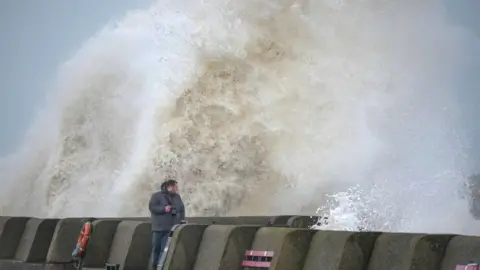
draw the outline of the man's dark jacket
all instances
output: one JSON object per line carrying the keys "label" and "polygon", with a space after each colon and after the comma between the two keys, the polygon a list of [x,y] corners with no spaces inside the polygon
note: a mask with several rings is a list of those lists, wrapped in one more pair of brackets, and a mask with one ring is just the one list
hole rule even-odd
{"label": "man's dark jacket", "polygon": [[[185,209],[184,204],[179,194],[167,192],[160,191],[152,194],[149,204],[149,209],[151,213],[152,231],[169,231],[174,225],[181,224],[181,222],[185,220]],[[165,207],[170,205],[177,210],[177,214],[173,216],[171,212],[165,212]]]}

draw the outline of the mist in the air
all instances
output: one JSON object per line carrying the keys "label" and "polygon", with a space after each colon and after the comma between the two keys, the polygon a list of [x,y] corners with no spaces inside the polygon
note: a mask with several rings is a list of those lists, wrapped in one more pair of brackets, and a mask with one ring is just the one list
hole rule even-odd
{"label": "mist in the air", "polygon": [[[193,215],[264,214],[314,214],[319,207],[323,213],[336,216],[341,228],[362,226],[368,229],[477,233],[465,199],[461,198],[461,186],[478,168],[480,146],[476,139],[480,130],[475,120],[479,81],[474,75],[480,69],[478,29],[467,26],[473,22],[455,20],[466,14],[457,6],[453,8],[440,1],[369,1],[357,2],[309,1],[212,1],[201,4],[184,1],[159,1],[148,9],[131,12],[116,23],[104,28],[69,55],[44,85],[33,89],[47,88],[45,106],[38,106],[25,140],[7,138],[27,125],[13,121],[15,114],[11,108],[4,146],[19,143],[1,162],[2,182],[0,213],[9,215],[92,216],[147,215],[145,203],[151,193],[165,177],[175,177],[179,180],[189,213]],[[13,204],[10,196],[20,195],[29,199]],[[10,85],[15,85],[15,76],[8,76]]]}

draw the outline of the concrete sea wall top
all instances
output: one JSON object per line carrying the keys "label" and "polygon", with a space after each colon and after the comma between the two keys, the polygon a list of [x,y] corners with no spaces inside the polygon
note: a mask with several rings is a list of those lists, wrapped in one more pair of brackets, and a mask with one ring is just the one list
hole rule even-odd
{"label": "concrete sea wall top", "polygon": [[[282,216],[280,217],[261,217],[191,218],[188,225],[182,225],[174,231],[165,264],[165,270],[241,270],[245,251],[250,249],[275,252],[270,269],[281,270],[312,270],[316,269],[331,270],[384,270],[388,269],[403,270],[454,270],[457,264],[466,264],[472,261],[480,261],[480,237],[451,235],[406,234],[402,233],[322,231],[306,229],[312,218],[295,216]],[[0,217],[0,270],[73,269],[69,263],[79,232],[86,219],[79,218],[53,219],[43,219],[20,217]],[[148,269],[150,256],[151,242],[150,224],[146,218],[129,218],[125,219],[96,219],[93,223],[95,229],[89,243],[83,269],[103,269],[106,262],[120,265],[122,269]]]}

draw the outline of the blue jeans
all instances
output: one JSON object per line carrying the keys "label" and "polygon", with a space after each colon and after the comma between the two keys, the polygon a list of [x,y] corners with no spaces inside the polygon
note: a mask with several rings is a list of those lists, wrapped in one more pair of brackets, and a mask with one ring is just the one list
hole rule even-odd
{"label": "blue jeans", "polygon": [[153,232],[152,233],[152,263],[153,269],[156,269],[164,249],[168,240],[169,232],[171,231],[155,231]]}

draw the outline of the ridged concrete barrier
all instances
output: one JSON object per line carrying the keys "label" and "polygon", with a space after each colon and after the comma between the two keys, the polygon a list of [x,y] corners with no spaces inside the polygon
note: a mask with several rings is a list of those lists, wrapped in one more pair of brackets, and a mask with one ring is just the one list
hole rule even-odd
{"label": "ridged concrete barrier", "polygon": [[151,247],[151,227],[150,223],[139,221],[121,221],[118,226],[113,240],[108,259],[108,263],[118,264],[122,265],[122,269],[148,269]]}
{"label": "ridged concrete barrier", "polygon": [[251,246],[256,233],[260,227],[253,225],[211,225],[206,228],[203,234],[197,255],[196,254],[195,261],[194,270],[213,269],[219,269],[230,270],[241,269],[240,266],[244,255],[240,251],[250,249]]}
{"label": "ridged concrete barrier", "polygon": [[[472,261],[480,262],[480,237],[468,236],[364,232],[318,231],[300,227],[311,224],[309,217],[287,216],[277,217],[201,217],[189,219],[192,224],[181,225],[173,232],[165,263],[164,270],[242,270],[241,264],[246,250],[258,250],[275,252],[269,270],[315,270],[320,269],[337,270],[384,270],[388,269],[403,270],[419,269],[424,270],[453,270],[457,264],[466,264]],[[70,263],[72,252],[81,227],[86,220],[93,220],[94,231],[90,240],[84,262],[84,269],[103,269],[105,263],[120,264],[121,268],[127,270],[148,269],[151,249],[151,227],[147,218],[131,218],[121,219],[107,218],[87,219],[83,218],[45,219],[18,217],[0,217],[0,270],[61,270],[74,269]]]}
{"label": "ridged concrete barrier", "polygon": [[0,259],[14,259],[16,251],[19,245],[26,227],[27,223],[29,219],[22,217],[14,218],[4,217],[0,217]]}
{"label": "ridged concrete barrier", "polygon": [[42,263],[46,261],[47,256],[51,241],[55,232],[55,230],[59,220],[57,219],[43,219],[31,218],[27,223],[25,229],[22,234],[19,245],[16,251],[14,259],[20,261],[35,263]]}

